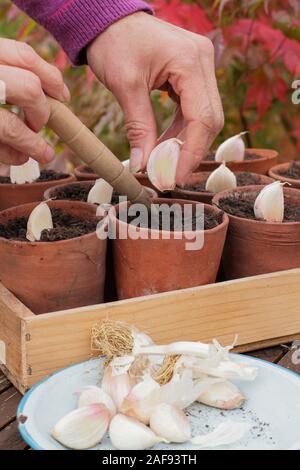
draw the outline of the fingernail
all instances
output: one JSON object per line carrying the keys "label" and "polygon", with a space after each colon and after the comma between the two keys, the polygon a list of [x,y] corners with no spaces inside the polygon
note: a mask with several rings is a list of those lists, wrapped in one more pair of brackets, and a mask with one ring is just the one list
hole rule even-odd
{"label": "fingernail", "polygon": [[130,170],[132,173],[136,173],[140,172],[142,167],[143,153],[142,149],[138,148],[133,148],[132,150],[131,148],[130,159]]}
{"label": "fingernail", "polygon": [[46,151],[44,157],[46,162],[48,162],[52,161],[55,155],[55,152],[53,148],[49,146],[47,146]]}
{"label": "fingernail", "polygon": [[64,84],[63,95],[64,100],[68,102],[69,100],[70,102],[71,97],[70,92],[67,86],[65,85]]}

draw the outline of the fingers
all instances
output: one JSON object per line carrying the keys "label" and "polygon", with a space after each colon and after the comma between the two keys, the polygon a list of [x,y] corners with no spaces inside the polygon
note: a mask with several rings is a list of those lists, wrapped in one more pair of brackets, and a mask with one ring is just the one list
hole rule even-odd
{"label": "fingers", "polygon": [[[10,153],[13,161],[17,156],[16,151],[23,155],[30,156],[41,163],[49,163],[54,157],[54,150],[37,134],[30,129],[14,114],[4,109],[0,109],[0,140],[6,156],[9,160],[9,155],[7,155],[7,148],[8,146],[14,150]],[[6,163],[11,163],[11,161],[6,160]]]}
{"label": "fingers", "polygon": [[61,73],[56,67],[49,64],[40,57],[28,44],[8,39],[4,39],[0,38],[0,63],[4,65],[8,65],[28,70],[32,72],[40,78],[42,86],[46,93],[53,97],[62,101],[67,101],[71,98],[68,89],[64,83]]}
{"label": "fingers", "polygon": [[20,165],[25,164],[29,157],[16,150],[15,150],[7,145],[3,144],[0,141],[0,162],[4,164],[11,165]]}
{"label": "fingers", "polygon": [[125,115],[127,134],[131,149],[130,160],[130,168],[133,173],[141,171],[146,167],[147,161],[151,151],[155,147],[157,138],[157,132],[156,123],[147,86],[135,85],[120,88],[114,92],[123,110]]}
{"label": "fingers", "polygon": [[158,140],[158,144],[168,139],[177,137],[178,139],[184,129],[186,124],[183,116],[182,111],[180,106],[178,106],[174,114],[173,120],[172,121],[170,125],[160,137]]}
{"label": "fingers", "polygon": [[49,118],[50,111],[49,106],[42,88],[41,82],[37,75],[33,74],[32,72],[14,67],[0,65],[0,79],[6,83],[6,101],[7,103],[16,105],[22,108],[25,114],[26,120],[33,130],[38,131],[46,124]]}

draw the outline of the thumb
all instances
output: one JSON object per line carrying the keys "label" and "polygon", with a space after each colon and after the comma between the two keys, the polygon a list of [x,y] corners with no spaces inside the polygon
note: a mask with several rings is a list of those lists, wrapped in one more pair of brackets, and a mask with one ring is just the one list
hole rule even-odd
{"label": "thumb", "polygon": [[131,172],[135,173],[145,169],[149,155],[153,148],[155,147],[157,138],[157,130],[156,123],[148,89],[143,87],[144,88],[136,89],[131,92],[126,91],[124,96],[119,96],[118,99],[125,115],[127,135],[131,147],[130,156],[130,168]]}

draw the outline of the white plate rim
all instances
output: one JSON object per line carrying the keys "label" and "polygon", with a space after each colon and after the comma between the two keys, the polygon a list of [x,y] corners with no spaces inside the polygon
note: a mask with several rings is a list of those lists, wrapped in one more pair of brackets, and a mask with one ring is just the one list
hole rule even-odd
{"label": "white plate rim", "polygon": [[[65,371],[75,367],[85,362],[90,362],[88,361],[83,361],[61,369],[46,377],[38,382],[24,395],[19,404],[17,409],[17,413],[18,429],[23,439],[28,445],[31,449],[36,450],[46,450],[39,445],[26,429],[26,423],[19,422],[19,417],[23,415],[25,407],[33,392],[41,385],[46,382],[53,377]],[[248,355],[244,355],[233,353],[234,356],[237,357],[249,359],[254,362],[262,363],[266,365],[271,368],[275,368],[280,370],[283,374],[290,375],[300,383],[300,375],[297,373],[277,364],[272,363],[265,360],[254,357]],[[300,450],[300,439],[294,446],[288,450]]]}

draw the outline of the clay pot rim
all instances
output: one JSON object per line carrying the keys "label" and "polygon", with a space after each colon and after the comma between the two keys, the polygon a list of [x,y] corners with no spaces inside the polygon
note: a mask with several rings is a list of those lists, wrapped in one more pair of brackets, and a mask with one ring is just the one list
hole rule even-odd
{"label": "clay pot rim", "polygon": [[[226,213],[230,219],[231,218],[237,221],[243,221],[243,223],[252,224],[266,225],[270,227],[275,226],[273,227],[278,227],[279,225],[284,226],[300,226],[300,222],[270,222],[257,220],[249,219]],[[234,192],[253,191],[257,190],[258,192],[264,188],[264,185],[249,185],[251,186],[246,186],[223,192],[216,194],[212,201],[213,205],[221,210],[217,204],[220,198],[225,198]],[[288,193],[294,193],[296,197],[298,192],[299,199],[300,201],[300,190],[293,188],[284,188],[284,191]]]}
{"label": "clay pot rim", "polygon": [[[227,162],[225,163],[236,164],[249,164],[255,162],[262,162],[278,158],[279,154],[276,150],[272,149],[252,148],[246,148],[246,152],[254,154],[258,154],[259,158],[250,160],[234,161]],[[215,160],[211,161],[206,160],[202,160],[199,164],[208,165],[213,163],[218,164],[222,164],[222,162],[216,162]],[[263,153],[267,152],[269,154],[265,155],[261,155],[260,152],[264,152]]]}
{"label": "clay pot rim", "polygon": [[[26,246],[30,247],[37,246],[49,246],[53,245],[57,246],[58,244],[63,245],[84,239],[88,237],[94,237],[96,234],[96,230],[94,231],[80,236],[65,240],[61,240],[49,242],[37,241],[36,242],[24,241],[7,239],[0,236],[0,242],[2,243],[13,244],[17,246]],[[49,200],[49,206],[63,203],[68,205],[67,206],[75,205],[87,209],[87,207],[93,208],[93,205],[85,203],[79,201],[57,200]],[[14,210],[18,208],[36,207],[36,206],[45,201],[37,201],[39,202],[34,202],[12,207],[0,212],[0,224],[3,215]],[[95,212],[95,218],[101,220],[101,217],[97,217]]]}
{"label": "clay pot rim", "polygon": [[75,182],[76,180],[75,176],[71,173],[68,173],[68,177],[58,180],[51,180],[39,182],[27,183],[22,184],[8,183],[1,183],[0,185],[0,189],[1,187],[5,188],[18,187],[16,188],[23,189],[32,187],[41,188],[46,187],[47,185],[55,183],[55,181],[64,182],[66,183],[64,184]]}
{"label": "clay pot rim", "polygon": [[[299,184],[300,182],[300,177],[298,178],[290,178],[280,174],[276,172],[278,171],[277,170],[288,168],[292,161],[289,162],[283,163],[282,163],[275,166],[270,169],[269,172],[269,176],[278,181],[279,180],[283,182],[287,182],[294,186],[295,183]],[[292,160],[296,162],[299,167],[300,167],[300,161],[294,160]],[[293,188],[296,189],[298,188]]]}
{"label": "clay pot rim", "polygon": [[[215,195],[220,194],[207,191],[197,191],[189,190],[182,188],[176,186],[174,190],[172,192],[180,194],[186,194],[190,196],[197,195],[212,197]],[[239,174],[246,173],[260,177],[267,178],[268,177],[270,180],[274,179],[268,176],[252,172],[242,171],[236,171],[233,173],[237,175]],[[200,176],[207,176],[207,177],[213,173],[213,171],[205,171],[201,172],[196,172],[191,175]],[[239,187],[237,188],[241,187],[243,186],[237,186]]]}
{"label": "clay pot rim", "polygon": [[88,166],[88,164],[82,164],[74,168],[74,172],[75,178],[78,174],[78,176],[87,177],[91,178],[93,180],[98,179],[101,177],[95,173],[91,173],[83,171],[83,168]]}
{"label": "clay pot rim", "polygon": [[[174,203],[193,204],[193,205],[202,204],[210,212],[215,212],[214,209],[217,209],[217,211],[223,213],[223,219],[221,223],[217,226],[211,229],[205,230],[186,231],[180,233],[185,233],[190,235],[200,233],[209,234],[213,234],[225,228],[229,225],[229,219],[228,214],[223,211],[217,207],[213,207],[212,205],[203,203],[196,201],[180,199],[154,198],[153,202],[167,203],[174,204]],[[114,211],[109,211],[109,216],[113,221],[117,221],[117,224],[124,226],[130,226],[130,224],[121,221],[116,217],[115,213],[119,212],[119,207],[128,203],[124,202],[113,207]],[[173,234],[173,231],[160,230],[147,228],[135,227],[138,232],[156,233],[163,234]]]}

